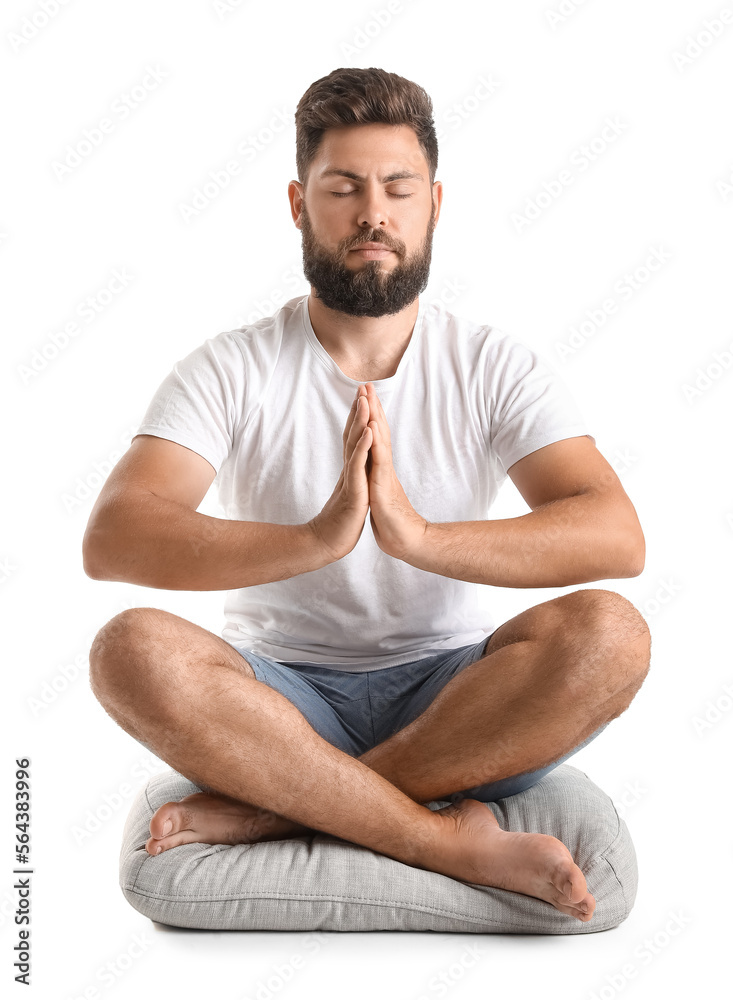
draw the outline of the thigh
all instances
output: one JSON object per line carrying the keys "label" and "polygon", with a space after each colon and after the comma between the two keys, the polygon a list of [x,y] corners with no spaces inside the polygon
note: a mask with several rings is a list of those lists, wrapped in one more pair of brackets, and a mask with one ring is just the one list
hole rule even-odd
{"label": "thigh", "polygon": [[374,747],[407,726],[422,714],[453,677],[484,656],[490,637],[474,645],[443,651],[433,656],[372,672],[368,674],[371,717],[373,721],[374,735]]}
{"label": "thigh", "polygon": [[618,593],[598,588],[583,588],[546,601],[529,608],[502,624],[491,636],[486,648],[489,654],[507,645],[526,640],[543,640],[549,637],[579,651],[587,651],[589,644],[602,644],[608,636],[615,643],[648,636],[648,628],[641,614],[628,600]]}
{"label": "thigh", "polygon": [[107,712],[122,728],[153,753],[158,754],[144,736],[150,727],[166,728],[179,726],[182,712],[195,713],[206,695],[208,684],[222,683],[214,675],[221,666],[253,678],[253,672],[242,657],[222,638],[179,616],[156,608],[143,607],[126,609],[113,617],[97,632],[89,652],[89,684],[94,695]]}
{"label": "thigh", "polygon": [[505,622],[494,631],[487,641],[485,655],[495,652],[507,645],[523,641],[546,638],[550,632],[560,626],[566,617],[576,593],[569,593],[528,608]]}
{"label": "thigh", "polygon": [[593,740],[608,726],[610,722],[606,722],[579,745],[557,760],[539,770],[509,777],[493,782],[462,790],[447,797],[451,801],[455,801],[465,798],[474,798],[484,802],[491,802],[514,795],[526,790],[534,785],[558,766],[566,761]]}
{"label": "thigh", "polygon": [[[305,664],[286,664],[244,648],[239,652],[244,656],[254,672],[255,678],[283,695],[297,708],[316,732],[329,743],[351,756],[361,754],[364,741],[363,728],[369,726],[368,700],[365,693],[361,694],[360,688],[366,690],[362,675]],[[352,712],[345,712],[347,706]],[[364,723],[359,726],[360,717]]]}
{"label": "thigh", "polygon": [[91,688],[98,698],[102,695],[150,700],[157,693],[166,700],[170,693],[189,683],[198,688],[208,665],[223,665],[252,676],[252,672],[240,655],[222,638],[198,625],[170,612],[154,608],[141,607],[127,609],[116,615],[97,632],[89,651],[89,668]]}

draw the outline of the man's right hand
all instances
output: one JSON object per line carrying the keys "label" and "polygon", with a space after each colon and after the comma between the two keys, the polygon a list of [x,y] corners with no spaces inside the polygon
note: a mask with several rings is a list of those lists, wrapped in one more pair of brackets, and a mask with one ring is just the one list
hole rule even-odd
{"label": "man's right hand", "polygon": [[369,507],[369,489],[366,468],[366,463],[372,440],[372,432],[368,426],[369,408],[365,387],[360,385],[348,416],[343,434],[343,467],[334,491],[321,512],[308,522],[308,526],[313,530],[326,556],[332,561],[338,561],[353,550],[361,536]]}

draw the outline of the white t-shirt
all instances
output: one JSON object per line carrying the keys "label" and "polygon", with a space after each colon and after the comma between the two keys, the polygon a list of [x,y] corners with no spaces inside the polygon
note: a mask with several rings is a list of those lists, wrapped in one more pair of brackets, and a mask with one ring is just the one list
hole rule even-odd
{"label": "white t-shirt", "polygon": [[[305,295],[291,299],[274,314],[251,325],[211,337],[175,365],[154,395],[137,432],[172,440],[202,455],[217,472],[219,503],[228,519],[302,525],[319,513],[333,492],[342,468],[343,430],[359,382],[344,374],[314,334]],[[500,330],[453,315],[440,304],[420,299],[414,330],[394,376],[373,381],[389,423],[395,470],[412,506],[430,522],[485,520],[512,463],[557,440],[588,434],[584,418],[561,378],[531,350]],[[234,646],[286,662],[314,663],[355,672],[389,667],[479,642],[498,628],[477,601],[480,585],[424,571],[384,554],[375,543],[368,513],[361,537],[351,553],[328,566],[284,580],[226,592],[222,637]]]}

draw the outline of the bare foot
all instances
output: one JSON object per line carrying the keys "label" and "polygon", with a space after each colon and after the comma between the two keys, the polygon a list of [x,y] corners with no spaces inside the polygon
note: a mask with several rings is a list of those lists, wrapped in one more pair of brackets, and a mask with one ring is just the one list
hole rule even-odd
{"label": "bare foot", "polygon": [[[431,854],[411,863],[415,866],[438,872],[469,883],[492,886],[542,899],[561,911],[586,923],[593,917],[596,899],[588,892],[585,878],[565,845],[555,837],[542,834],[502,831],[490,808],[478,800],[464,799],[432,813],[443,825]],[[318,832],[269,811],[222,795],[199,792],[161,806],[150,819],[151,838],[145,844],[148,853],[154,855],[186,843],[233,844],[280,839]]]}
{"label": "bare foot", "polygon": [[152,816],[149,825],[151,836],[145,844],[147,852],[154,855],[186,843],[229,844],[250,843],[262,840],[273,840],[317,832],[277,814],[223,795],[199,792],[187,796],[179,801],[173,801],[163,804]]}
{"label": "bare foot", "polygon": [[445,817],[445,838],[428,858],[422,858],[419,866],[471,883],[496,887],[542,899],[561,911],[586,923],[592,918],[596,905],[594,897],[588,891],[585,877],[565,845],[556,838],[545,834],[503,831],[488,805],[475,799],[464,799],[434,812],[434,816]]}

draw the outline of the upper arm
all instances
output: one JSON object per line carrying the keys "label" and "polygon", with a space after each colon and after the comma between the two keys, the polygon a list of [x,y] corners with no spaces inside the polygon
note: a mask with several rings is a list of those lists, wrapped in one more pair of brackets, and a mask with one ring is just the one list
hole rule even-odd
{"label": "upper arm", "polygon": [[216,476],[216,471],[210,463],[196,452],[173,441],[145,434],[134,437],[128,450],[113,469],[105,483],[97,502],[102,505],[110,499],[119,499],[131,491],[149,492],[161,497],[178,502],[194,510],[198,508]]}
{"label": "upper arm", "polygon": [[509,476],[527,503],[533,510],[552,501],[583,494],[594,494],[604,505],[604,521],[609,527],[621,531],[619,536],[629,540],[629,547],[641,556],[642,566],[645,546],[643,533],[634,507],[614,470],[599,451],[589,436],[567,438],[536,450],[512,465],[508,471]]}
{"label": "upper arm", "polygon": [[150,435],[141,434],[134,437],[128,450],[111,471],[92,510],[82,543],[83,556],[86,570],[92,556],[95,538],[102,536],[101,529],[108,513],[114,511],[119,512],[128,502],[145,494],[151,494],[177,502],[196,510],[202,501],[215,477],[216,471],[207,460],[193,451],[175,442]]}
{"label": "upper arm", "polygon": [[551,501],[568,497],[593,490],[610,491],[625,495],[623,488],[615,472],[587,435],[564,439],[538,449],[513,464],[508,471],[509,476],[529,506],[533,509]]}

